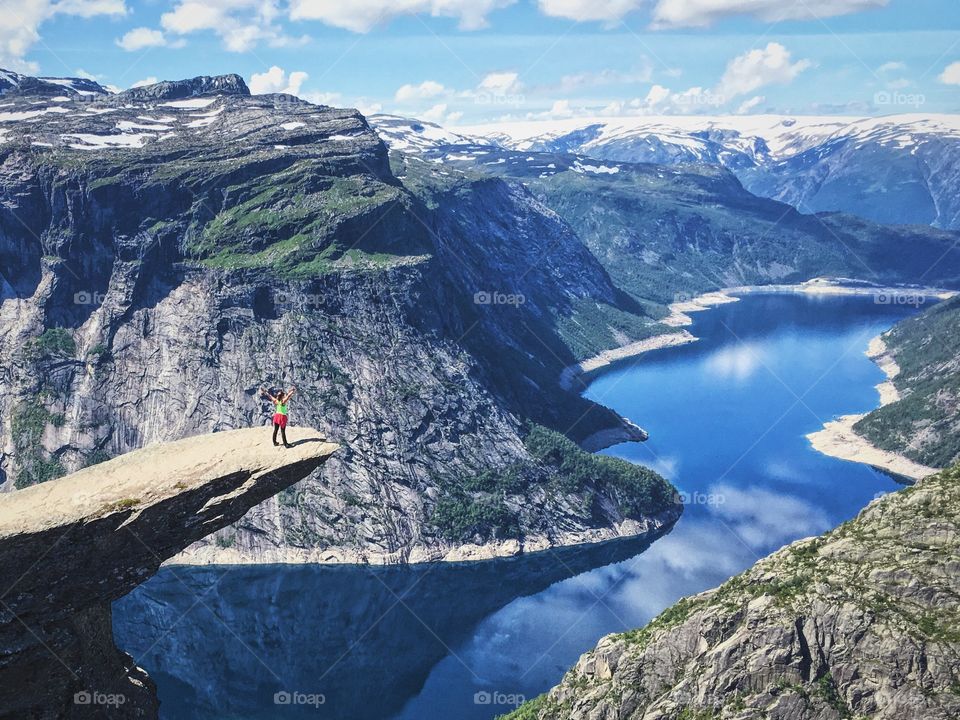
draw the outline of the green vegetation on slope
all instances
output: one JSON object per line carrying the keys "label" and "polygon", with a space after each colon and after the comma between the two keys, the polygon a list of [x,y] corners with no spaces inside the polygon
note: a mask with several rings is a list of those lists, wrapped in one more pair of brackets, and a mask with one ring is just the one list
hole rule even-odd
{"label": "green vegetation on slope", "polygon": [[911,459],[932,467],[945,467],[960,460],[960,296],[938,304],[922,313],[899,323],[883,336],[887,347],[901,369],[894,382],[901,395],[900,400],[873,411],[855,425],[856,431],[881,448],[902,454]]}
{"label": "green vegetation on slope", "polygon": [[409,226],[402,216],[407,209],[402,189],[375,179],[358,175],[343,177],[323,177],[314,163],[304,160],[283,171],[253,178],[227,188],[226,195],[231,200],[213,219],[198,226],[187,236],[186,251],[209,266],[224,268],[270,268],[285,277],[309,277],[329,272],[343,265],[365,269],[378,269],[392,265],[403,259],[404,253],[390,241],[390,234],[377,230],[378,224]]}
{"label": "green vegetation on slope", "polygon": [[64,328],[57,327],[47,329],[39,336],[28,343],[25,349],[28,359],[34,361],[50,359],[61,359],[71,357],[76,353],[76,344],[70,331]]}
{"label": "green vegetation on slope", "polygon": [[650,318],[623,310],[619,308],[587,298],[575,300],[572,314],[557,318],[557,332],[578,361],[594,356],[606,350],[653,336],[666,330],[664,326],[650,321]]}
{"label": "green vegetation on slope", "polygon": [[539,490],[545,493],[548,501],[555,498],[573,496],[580,499],[583,516],[594,517],[601,513],[600,498],[605,497],[614,503],[622,517],[639,519],[665,511],[674,501],[675,489],[662,477],[648,468],[619,459],[587,453],[562,434],[532,423],[528,428],[524,443],[532,458],[531,462],[516,464],[499,471],[489,471],[473,477],[454,479],[440,478],[437,483],[442,491],[429,522],[443,538],[453,542],[482,541],[517,537],[520,526],[519,517],[526,499]]}
{"label": "green vegetation on slope", "polygon": [[63,417],[53,415],[34,399],[16,409],[11,422],[11,434],[18,471],[15,484],[18,489],[61,477],[66,471],[58,459],[48,457],[42,446],[42,436],[48,425],[59,425],[63,423]]}

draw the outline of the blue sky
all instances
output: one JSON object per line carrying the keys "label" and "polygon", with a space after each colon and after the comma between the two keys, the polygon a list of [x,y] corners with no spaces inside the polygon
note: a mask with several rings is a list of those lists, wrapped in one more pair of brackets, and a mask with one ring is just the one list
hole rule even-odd
{"label": "blue sky", "polygon": [[582,115],[759,113],[882,115],[897,112],[960,112],[960,4],[955,0],[509,0],[183,0],[177,2],[112,0],[22,0],[0,20],[0,65],[20,71],[56,76],[87,74],[104,83],[124,88],[139,82],[233,72],[241,74],[255,91],[291,91],[313,101],[416,116],[453,125],[505,119],[554,118]]}

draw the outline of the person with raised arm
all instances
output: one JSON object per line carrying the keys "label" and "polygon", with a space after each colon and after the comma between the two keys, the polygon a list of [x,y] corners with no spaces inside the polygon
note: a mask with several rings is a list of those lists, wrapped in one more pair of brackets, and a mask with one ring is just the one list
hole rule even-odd
{"label": "person with raised arm", "polygon": [[289,401],[297,389],[293,386],[288,392],[281,389],[276,397],[272,395],[265,389],[261,388],[261,395],[266,397],[274,404],[273,427],[273,442],[274,446],[279,446],[277,439],[278,431],[280,432],[283,442],[284,448],[292,448],[287,439],[285,430],[288,422],[288,407]]}

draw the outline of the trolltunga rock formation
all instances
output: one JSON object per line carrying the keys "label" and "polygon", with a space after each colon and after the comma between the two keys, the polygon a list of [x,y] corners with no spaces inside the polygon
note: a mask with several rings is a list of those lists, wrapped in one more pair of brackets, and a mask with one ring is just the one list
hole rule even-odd
{"label": "trolltunga rock formation", "polygon": [[76,718],[99,717],[108,709],[112,717],[155,717],[158,705],[152,682],[133,660],[114,646],[111,623],[111,603],[153,575],[162,563],[193,542],[240,518],[253,506],[311,474],[338,448],[307,428],[289,428],[290,449],[273,447],[267,429],[253,428],[192,437],[175,442],[150,446],[50,482],[0,496],[0,717]]}

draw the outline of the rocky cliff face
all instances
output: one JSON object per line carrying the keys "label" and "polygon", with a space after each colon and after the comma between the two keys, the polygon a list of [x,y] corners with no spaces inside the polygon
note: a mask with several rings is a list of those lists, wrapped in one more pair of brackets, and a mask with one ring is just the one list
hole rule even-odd
{"label": "rocky cliff face", "polygon": [[713,591],[684,599],[640,630],[605,638],[573,668],[556,688],[516,712],[511,718],[615,719],[764,718],[791,720],[855,718],[945,720],[960,716],[956,655],[960,647],[960,570],[957,563],[960,510],[960,468],[953,468],[870,504],[858,517],[828,534],[789,545]]}
{"label": "rocky cliff face", "polygon": [[191,438],[146,448],[50,482],[0,496],[0,556],[4,590],[0,630],[0,717],[70,718],[117,717],[155,717],[158,704],[149,677],[112,643],[111,604],[155,573],[162,562],[200,538],[238,519],[256,504],[308,476],[339,448],[307,428],[291,429],[292,450],[275,448],[257,428]]}
{"label": "rocky cliff face", "polygon": [[631,498],[618,477],[563,474],[560,455],[535,457],[527,442],[531,419],[583,440],[601,430],[630,428],[613,412],[558,390],[557,376],[575,355],[561,329],[581,304],[604,306],[640,325],[650,321],[622,298],[567,225],[523,190],[498,180],[463,186],[434,200],[415,193],[391,171],[385,146],[357,112],[315,106],[285,95],[251,96],[238,76],[163,83],[114,95],[40,95],[9,89],[10,111],[0,116],[0,354],[0,480],[22,488],[156,441],[267,422],[269,408],[258,396],[259,385],[298,385],[292,422],[313,425],[345,448],[318,476],[269,502],[189,555],[196,560],[331,560],[391,562],[506,554],[574,541],[658,531],[680,512],[665,482],[651,474],[633,477]]}

